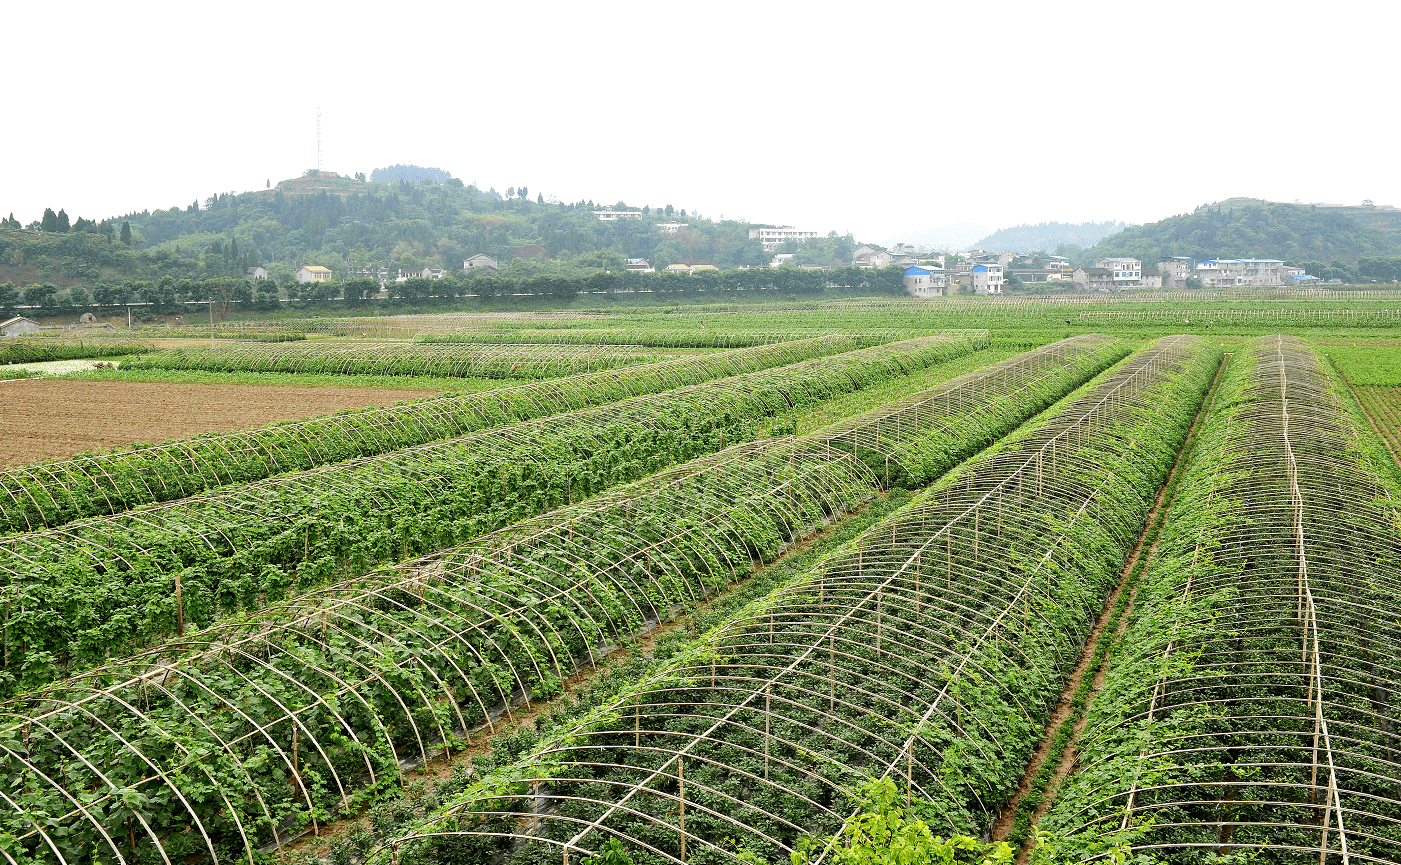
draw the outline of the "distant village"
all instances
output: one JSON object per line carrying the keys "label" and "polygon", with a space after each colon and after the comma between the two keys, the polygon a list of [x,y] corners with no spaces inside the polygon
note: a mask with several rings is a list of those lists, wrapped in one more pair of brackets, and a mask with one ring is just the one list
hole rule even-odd
{"label": "distant village", "polygon": [[[1147,266],[1139,259],[1124,257],[1100,258],[1092,267],[1074,266],[1067,257],[1041,253],[1019,256],[1007,251],[994,252],[976,248],[957,253],[938,253],[922,251],[901,242],[888,250],[864,244],[853,250],[850,266],[866,269],[905,267],[904,286],[912,297],[935,297],[958,294],[991,296],[1004,295],[1007,283],[1069,283],[1075,291],[1112,292],[1134,289],[1255,288],[1307,285],[1321,280],[1277,259],[1220,259],[1200,261],[1178,255]],[[765,252],[773,255],[769,267],[795,266],[806,271],[831,269],[830,265],[795,264],[795,254],[777,252],[786,242],[814,240],[820,233],[789,226],[757,226],[749,229],[749,239],[760,241]],[[447,274],[444,268],[391,269],[382,265],[352,267],[349,277],[378,281],[383,290],[390,281],[401,282],[414,278],[441,279]],[[463,260],[463,271],[469,275],[492,275],[500,269],[499,258],[477,253]],[[317,264],[300,267],[295,275],[298,282],[332,281],[333,271]],[[645,212],[604,208],[592,212],[601,221],[644,218]],[[676,264],[662,268],[663,272],[691,274],[719,270],[712,264]],[[526,260],[546,254],[543,246],[534,244],[512,249],[512,258]],[[623,265],[628,272],[652,273],[657,271],[646,258],[628,258]],[[657,226],[665,234],[677,234],[689,224],[670,220]],[[267,270],[254,266],[247,274],[250,279],[267,279]]]}
{"label": "distant village", "polygon": [[1020,283],[1071,283],[1077,291],[1110,292],[1134,289],[1247,288],[1297,286],[1320,282],[1319,278],[1277,259],[1222,259],[1197,262],[1188,257],[1171,257],[1146,268],[1140,259],[1124,257],[1101,258],[1091,267],[1073,266],[1065,256],[1045,255],[1043,267],[1015,267],[1016,256],[1009,252],[991,252],[976,248],[956,255],[914,253],[902,244],[889,251],[878,251],[864,246],[855,251],[853,263],[859,266],[880,267],[894,265],[906,266],[905,287],[913,297],[930,297],[958,293],[1001,295],[1011,275]]}

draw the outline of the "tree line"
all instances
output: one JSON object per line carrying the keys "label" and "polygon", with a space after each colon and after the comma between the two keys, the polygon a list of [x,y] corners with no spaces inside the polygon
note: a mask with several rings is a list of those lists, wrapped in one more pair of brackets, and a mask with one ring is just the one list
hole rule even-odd
{"label": "tree line", "polygon": [[138,304],[156,315],[181,313],[188,303],[214,301],[216,314],[223,318],[235,306],[251,310],[282,309],[279,287],[289,302],[302,305],[338,303],[349,306],[450,303],[458,299],[526,297],[568,300],[582,295],[645,294],[677,297],[722,296],[742,292],[769,292],[803,297],[828,293],[903,296],[904,267],[892,266],[879,271],[850,267],[827,270],[803,270],[789,267],[705,272],[694,274],[625,272],[566,276],[451,275],[441,279],[414,278],[386,284],[383,299],[379,281],[362,277],[342,282],[308,282],[222,278],[196,280],[165,277],[155,281],[102,282],[91,289],[81,286],[60,289],[51,283],[34,283],[21,289],[10,282],[0,283],[0,309],[12,312],[21,306],[34,307],[47,314],[99,312]]}

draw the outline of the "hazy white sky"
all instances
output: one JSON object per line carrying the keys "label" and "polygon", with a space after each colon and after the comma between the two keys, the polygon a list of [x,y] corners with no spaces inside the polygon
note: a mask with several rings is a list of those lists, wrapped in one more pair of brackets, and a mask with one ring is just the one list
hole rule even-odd
{"label": "hazy white sky", "polygon": [[186,204],[216,192],[256,189],[316,165],[316,108],[322,109],[323,167],[347,174],[401,162],[440,167],[483,188],[528,185],[531,195],[684,207],[712,216],[785,223],[877,240],[952,222],[1002,227],[1024,222],[1120,219],[1143,223],[1229,196],[1401,204],[1394,40],[1401,15],[1395,2],[1126,2],[703,3],[115,3],[8,4],[6,43],[5,131],[0,137],[0,211],[30,222],[47,206],[92,218]]}

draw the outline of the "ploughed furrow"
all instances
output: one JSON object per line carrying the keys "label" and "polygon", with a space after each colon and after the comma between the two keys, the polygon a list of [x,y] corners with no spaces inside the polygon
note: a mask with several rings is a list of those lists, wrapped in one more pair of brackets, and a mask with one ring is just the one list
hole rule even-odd
{"label": "ploughed furrow", "polygon": [[712,354],[689,356],[653,364],[596,372],[465,395],[450,394],[386,408],[374,408],[257,428],[122,449],[0,471],[0,531],[31,531],[94,515],[115,513],[141,505],[189,496],[211,488],[324,465],[624,399],[845,352],[859,346],[851,337],[831,336]]}
{"label": "ploughed furrow", "polygon": [[1170,337],[1139,353],[992,450],[958,467],[904,509],[772,595],[746,609],[580,724],[548,738],[522,760],[485,776],[439,813],[382,845],[371,861],[433,861],[576,862],[616,839],[639,861],[724,861],[743,848],[763,862],[784,863],[813,836],[835,834],[852,815],[851,786],[869,777],[890,778],[935,821],[934,832],[982,834],[1012,791],[1099,608],[1113,585],[1217,366],[1218,352],[1194,337]]}
{"label": "ploughed furrow", "polygon": [[[0,748],[12,811],[2,817],[13,849],[38,861],[235,861],[399,783],[403,766],[455,748],[524,702],[558,693],[562,680],[648,628],[674,616],[878,493],[882,479],[861,454],[884,466],[886,455],[838,448],[817,435],[744,443],[440,553],[349,580],[267,608],[247,620],[216,625],[129,659],[72,677],[5,703]],[[867,440],[917,452],[922,438],[941,438],[951,464],[1013,428],[1090,374],[1079,363],[1088,355],[1106,362],[1120,351],[1112,340],[1090,339],[1038,349],[1039,372],[981,398],[1021,409],[987,409],[987,423],[975,430],[937,422],[933,414]],[[949,387],[984,394],[969,383],[997,368],[959,378],[928,394],[933,402]],[[889,413],[876,411],[867,422],[884,425]]]}
{"label": "ploughed furrow", "polygon": [[1268,337],[1236,353],[1185,474],[1100,696],[1091,709],[1079,749],[1079,770],[1065,784],[1042,826],[1063,836],[1058,849],[1084,858],[1126,848],[1172,862],[1199,862],[1210,856],[1262,856],[1279,863],[1401,862],[1401,702],[1396,687],[1401,665],[1401,495],[1385,453],[1335,375],[1331,375],[1312,348],[1291,337]]}

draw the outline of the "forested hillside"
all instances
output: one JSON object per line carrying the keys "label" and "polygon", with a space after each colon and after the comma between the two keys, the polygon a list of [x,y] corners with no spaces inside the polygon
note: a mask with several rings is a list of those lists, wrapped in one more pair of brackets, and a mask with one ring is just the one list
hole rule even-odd
{"label": "forested hillside", "polygon": [[1110,220],[1103,222],[1070,223],[1050,222],[999,229],[976,243],[975,247],[990,250],[1005,250],[1020,253],[1038,251],[1053,252],[1063,244],[1071,244],[1082,247],[1093,245],[1108,236],[1127,228],[1129,224]]}
{"label": "forested hillside", "polygon": [[[712,264],[722,269],[767,264],[771,257],[748,234],[748,223],[702,219],[670,205],[610,203],[614,209],[642,210],[643,218],[602,221],[592,212],[605,206],[603,201],[549,202],[526,187],[483,191],[452,177],[381,183],[310,170],[304,176],[244,194],[219,194],[199,202],[152,212],[136,212],[100,222],[81,220],[84,229],[41,233],[14,229],[0,232],[0,282],[93,286],[98,280],[240,277],[249,265],[260,264],[283,282],[303,263],[329,266],[341,280],[354,268],[376,265],[394,270],[434,266],[460,271],[463,259],[478,252],[496,256],[505,268],[514,259],[529,259],[515,268],[539,275],[576,275],[605,269],[620,270],[626,257],[645,257],[659,270],[673,263]],[[805,244],[798,263],[849,264],[852,238],[832,237]],[[415,171],[432,174],[438,170],[395,165],[374,174]],[[685,224],[669,235],[657,226],[667,221]]]}
{"label": "forested hillside", "polygon": [[1130,256],[1152,262],[1171,256],[1189,256],[1199,260],[1219,258],[1273,258],[1298,263],[1313,261],[1353,265],[1363,258],[1401,256],[1401,245],[1384,231],[1329,208],[1263,202],[1255,205],[1225,207],[1203,206],[1190,213],[1131,228],[1108,237],[1078,255],[1082,264],[1107,256]]}

